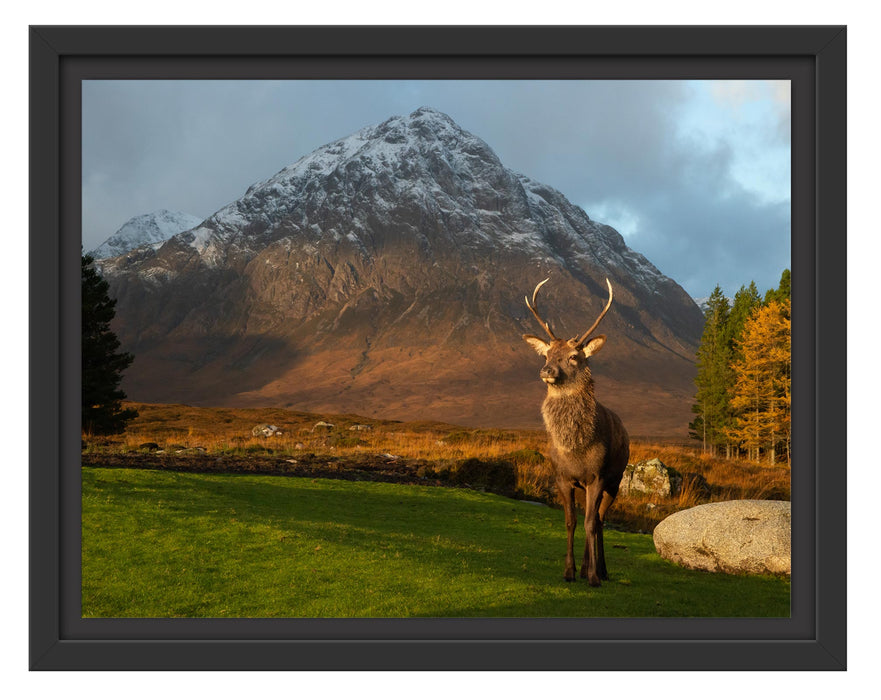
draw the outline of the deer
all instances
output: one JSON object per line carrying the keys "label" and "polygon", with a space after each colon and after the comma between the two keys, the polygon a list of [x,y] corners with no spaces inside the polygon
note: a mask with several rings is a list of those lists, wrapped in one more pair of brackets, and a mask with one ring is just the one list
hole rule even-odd
{"label": "deer", "polygon": [[603,527],[606,513],[618,494],[619,486],[629,458],[629,437],[619,416],[596,401],[589,361],[605,344],[606,336],[601,334],[591,337],[611,307],[613,296],[612,284],[606,278],[609,296],[605,307],[591,327],[581,337],[564,340],[555,336],[549,323],[542,319],[537,310],[536,300],[539,290],[549,279],[542,280],[534,289],[531,302],[526,296],[526,305],[549,337],[549,342],[529,333],[521,337],[546,361],[539,375],[548,388],[541,411],[549,442],[549,453],[557,494],[563,506],[567,533],[567,548],[564,573],[565,581],[575,581],[574,536],[576,524],[575,488],[585,491],[585,547],[580,576],[587,579],[589,586],[601,586],[601,581],[609,578],[604,556]]}

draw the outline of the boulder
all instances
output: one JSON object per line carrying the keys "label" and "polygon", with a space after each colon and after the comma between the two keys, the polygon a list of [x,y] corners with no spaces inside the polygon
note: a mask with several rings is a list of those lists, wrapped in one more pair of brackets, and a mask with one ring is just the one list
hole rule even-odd
{"label": "boulder", "polygon": [[336,426],[331,423],[323,421],[319,421],[312,428],[311,432],[315,432],[316,429],[320,429],[331,430]]}
{"label": "boulder", "polygon": [[624,496],[634,493],[641,493],[668,497],[678,493],[682,484],[682,477],[676,470],[666,467],[658,457],[633,464],[628,464],[626,468],[620,485],[619,494]]}
{"label": "boulder", "polygon": [[372,425],[364,424],[354,424],[349,427],[349,431],[370,431],[374,428]]}
{"label": "boulder", "polygon": [[283,434],[277,426],[264,423],[256,426],[252,429],[252,436],[257,437],[270,437]]}
{"label": "boulder", "polygon": [[656,526],[653,535],[656,551],[664,558],[688,568],[737,574],[791,574],[791,504],[787,501],[739,500],[701,505],[672,514]]}
{"label": "boulder", "polygon": [[204,454],[208,451],[205,447],[199,446],[193,447],[186,447],[174,450],[176,454]]}

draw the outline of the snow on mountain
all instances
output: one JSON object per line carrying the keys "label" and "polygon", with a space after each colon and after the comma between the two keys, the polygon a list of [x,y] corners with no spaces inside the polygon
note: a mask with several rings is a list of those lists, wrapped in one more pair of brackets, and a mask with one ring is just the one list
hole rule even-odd
{"label": "snow on mountain", "polygon": [[[593,220],[557,190],[506,168],[486,142],[459,127],[449,116],[425,106],[408,115],[394,117],[317,149],[268,179],[250,186],[243,197],[216,212],[198,227],[177,237],[197,250],[207,266],[223,266],[231,246],[238,255],[253,257],[270,241],[292,233],[307,233],[320,227],[319,236],[348,241],[371,253],[371,227],[366,221],[395,224],[401,213],[415,206],[448,223],[445,234],[457,246],[472,249],[513,249],[534,254],[537,260],[570,266],[582,262],[603,265],[609,272],[622,267],[639,276],[647,290],[654,291],[671,281],[643,256],[627,248],[621,235],[611,227]],[[317,226],[310,213],[320,211],[322,221],[329,214],[348,224],[345,228]],[[263,232],[254,238],[255,225]]]}
{"label": "snow on mountain", "polygon": [[153,245],[160,244],[175,235],[199,225],[202,221],[201,217],[181,212],[161,210],[131,218],[104,242],[90,253],[97,260],[114,257],[145,245]]}

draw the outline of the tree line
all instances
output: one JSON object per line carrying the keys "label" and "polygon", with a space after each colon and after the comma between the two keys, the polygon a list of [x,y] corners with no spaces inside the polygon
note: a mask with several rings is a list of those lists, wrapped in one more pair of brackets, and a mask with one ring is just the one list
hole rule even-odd
{"label": "tree line", "polygon": [[689,426],[690,437],[701,441],[704,451],[715,455],[723,453],[730,458],[739,457],[772,463],[791,462],[791,272],[787,269],[782,273],[779,286],[768,291],[761,297],[754,282],[742,287],[730,302],[717,284],[704,307],[705,327],[697,354],[696,401],[692,411],[697,415]]}

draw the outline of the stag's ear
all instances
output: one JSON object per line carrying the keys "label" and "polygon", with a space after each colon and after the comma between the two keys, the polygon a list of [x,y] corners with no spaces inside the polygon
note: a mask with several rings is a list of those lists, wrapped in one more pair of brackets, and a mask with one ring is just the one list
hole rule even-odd
{"label": "stag's ear", "polygon": [[592,339],[584,346],[583,351],[585,357],[589,357],[597,353],[603,346],[606,339],[606,335],[599,335]]}
{"label": "stag's ear", "polygon": [[538,337],[531,335],[522,335],[523,339],[540,355],[545,356],[550,346],[550,344]]}

